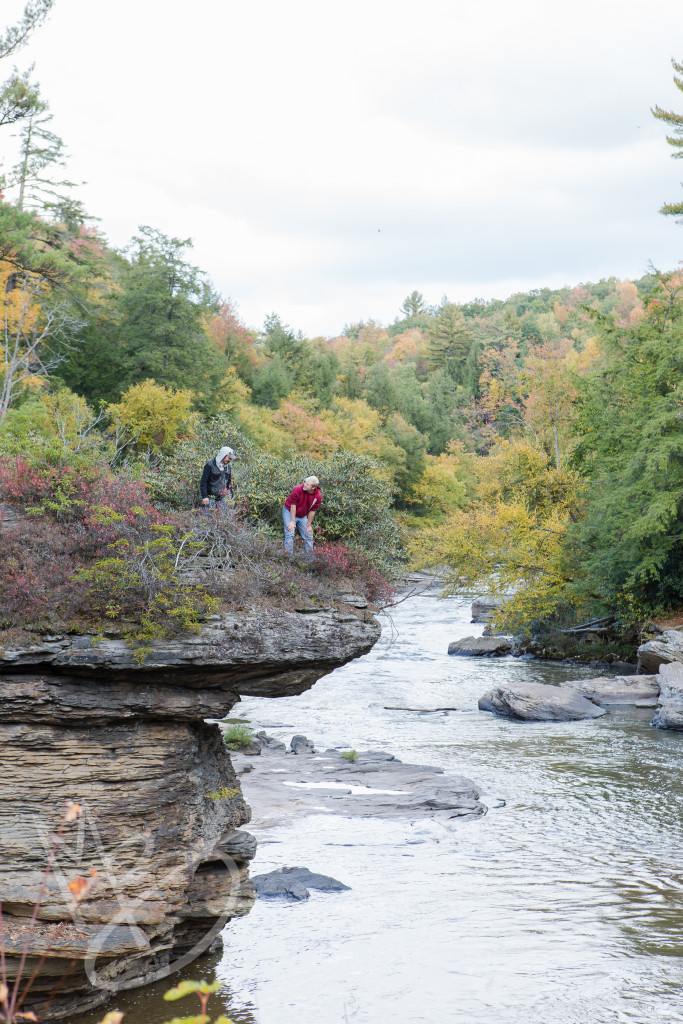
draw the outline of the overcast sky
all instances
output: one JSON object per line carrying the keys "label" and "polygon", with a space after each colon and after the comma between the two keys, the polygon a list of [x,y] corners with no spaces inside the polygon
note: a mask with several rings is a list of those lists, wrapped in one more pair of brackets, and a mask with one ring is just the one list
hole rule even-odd
{"label": "overcast sky", "polygon": [[[365,319],[393,320],[405,295],[416,288],[430,301],[504,297],[515,291],[645,273],[649,263],[671,270],[683,259],[683,226],[656,213],[664,201],[680,200],[683,161],[671,160],[664,126],[648,112],[656,104],[683,112],[683,96],[673,85],[670,58],[683,59],[683,6],[679,0],[661,0],[649,7],[640,0],[576,0],[568,5],[539,0],[347,0],[343,5],[311,0],[116,0],[56,0],[54,12],[19,57],[20,67],[35,60],[36,75],[55,115],[54,125],[73,155],[70,173],[88,183],[78,193],[113,244],[124,245],[142,223],[194,241],[192,260],[207,271],[220,293],[233,299],[247,325],[259,326],[271,310],[308,335],[339,333],[345,323]],[[23,10],[23,0],[3,0],[3,22],[8,23]]]}

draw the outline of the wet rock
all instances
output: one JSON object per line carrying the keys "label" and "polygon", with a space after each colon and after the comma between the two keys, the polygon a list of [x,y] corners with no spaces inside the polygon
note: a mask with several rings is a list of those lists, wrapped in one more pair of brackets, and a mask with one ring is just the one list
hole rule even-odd
{"label": "wet rock", "polygon": [[271,736],[267,735],[267,733],[263,730],[256,733],[256,738],[260,741],[262,749],[266,748],[270,750],[280,751],[284,752],[286,748],[285,744]]}
{"label": "wet rock", "polygon": [[657,678],[660,688],[660,698],[662,702],[669,700],[678,700],[683,701],[683,663],[679,662],[672,662],[660,666]]}
{"label": "wet rock", "polygon": [[249,861],[255,856],[257,845],[256,838],[248,832],[241,830],[236,830],[221,840],[217,845],[218,849],[224,854],[238,861]]}
{"label": "wet rock", "polygon": [[490,711],[500,716],[531,721],[569,721],[596,718],[605,714],[605,710],[597,706],[589,700],[568,688],[536,683],[521,683],[513,685],[500,685],[489,691],[478,700],[480,710]]}
{"label": "wet rock", "polygon": [[484,596],[479,596],[473,600],[471,608],[472,623],[488,622],[492,619],[496,611],[502,608],[504,601],[499,598],[495,598]]}
{"label": "wet rock", "polygon": [[683,662],[683,632],[677,630],[669,629],[663,631],[655,638],[641,645],[638,649],[638,671],[657,672],[661,665],[676,662]]}
{"label": "wet rock", "polygon": [[683,701],[667,701],[656,710],[650,724],[656,728],[666,730],[683,731]]}
{"label": "wet rock", "polygon": [[307,900],[310,896],[308,889],[315,889],[325,892],[333,892],[350,891],[350,887],[331,877],[312,872],[305,868],[293,867],[279,869],[268,873],[255,876],[253,880],[258,898],[282,898],[298,900]]}
{"label": "wet rock", "polygon": [[467,637],[450,643],[448,649],[448,655],[475,656],[501,656],[510,653],[512,649],[512,644],[509,637]]}
{"label": "wet rock", "polygon": [[[388,752],[380,751],[358,752],[356,761],[348,762],[336,748],[315,756],[310,748],[301,748],[297,758],[265,749],[253,772],[244,780],[245,794],[259,816],[259,825],[266,827],[282,820],[290,820],[294,814],[319,814],[322,810],[350,816],[418,819],[467,820],[486,813],[487,808],[480,800],[480,794],[476,784],[466,777],[444,774],[442,768],[405,764]],[[239,772],[240,758],[235,762]]]}
{"label": "wet rock", "polygon": [[569,688],[600,705],[619,704],[637,704],[643,701],[650,701],[658,697],[660,692],[660,687],[657,676],[651,675],[629,675],[625,676],[605,677],[563,681],[559,686]]}
{"label": "wet rock", "polygon": [[308,753],[314,753],[314,744],[305,736],[298,734],[293,736],[290,745],[291,752],[298,755]]}

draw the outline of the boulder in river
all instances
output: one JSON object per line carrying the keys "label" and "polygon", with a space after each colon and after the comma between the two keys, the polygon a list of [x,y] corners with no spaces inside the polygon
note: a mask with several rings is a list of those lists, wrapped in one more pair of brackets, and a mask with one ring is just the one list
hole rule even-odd
{"label": "boulder in river", "polygon": [[664,730],[683,731],[683,701],[667,701],[656,710],[650,723],[653,727]]}
{"label": "boulder in river", "polygon": [[315,889],[325,892],[333,892],[350,891],[349,886],[331,877],[312,872],[306,868],[294,867],[289,868],[285,867],[265,874],[254,876],[252,880],[258,897],[263,898],[270,898],[277,897],[296,900],[306,900],[310,897],[309,888]]}
{"label": "boulder in river", "polygon": [[492,619],[496,611],[500,609],[503,605],[502,599],[485,596],[479,596],[473,600],[471,608],[472,622],[475,623],[487,622]]}
{"label": "boulder in river", "polygon": [[503,636],[484,636],[482,637],[467,637],[450,643],[448,649],[448,655],[475,656],[502,656],[510,653],[512,646],[510,638]]}
{"label": "boulder in river", "polygon": [[518,683],[513,686],[504,684],[495,687],[482,696],[478,702],[479,709],[492,712],[504,717],[533,721],[569,721],[596,718],[606,714],[605,710],[569,688],[537,683]]}
{"label": "boulder in river", "polygon": [[662,701],[669,700],[676,700],[683,701],[683,662],[672,662],[670,664],[661,664],[657,678],[660,688],[660,697]]}
{"label": "boulder in river", "polygon": [[636,704],[642,701],[653,700],[659,696],[660,688],[657,675],[627,675],[625,676],[603,677],[575,680],[568,680],[561,683],[561,687],[570,689],[600,705],[619,704]]}
{"label": "boulder in river", "polygon": [[638,649],[638,667],[640,671],[657,672],[662,664],[668,664],[674,662],[683,662],[683,632],[672,629],[663,631],[653,639],[641,645]]}

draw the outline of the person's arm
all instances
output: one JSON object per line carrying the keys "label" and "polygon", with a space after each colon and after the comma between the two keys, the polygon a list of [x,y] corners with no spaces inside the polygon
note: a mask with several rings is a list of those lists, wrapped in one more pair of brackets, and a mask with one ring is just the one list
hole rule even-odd
{"label": "person's arm", "polygon": [[202,475],[200,486],[200,492],[202,500],[202,504],[209,505],[208,489],[208,485],[210,474],[210,463],[206,463]]}
{"label": "person's arm", "polygon": [[321,502],[321,498],[317,495],[314,500],[313,504],[308,514],[307,529],[307,533],[311,536],[313,532],[312,529],[312,525],[313,519],[317,510],[320,506]]}
{"label": "person's arm", "polygon": [[295,529],[296,525],[296,506],[293,501],[290,507],[290,522],[287,527],[287,530],[291,532]]}

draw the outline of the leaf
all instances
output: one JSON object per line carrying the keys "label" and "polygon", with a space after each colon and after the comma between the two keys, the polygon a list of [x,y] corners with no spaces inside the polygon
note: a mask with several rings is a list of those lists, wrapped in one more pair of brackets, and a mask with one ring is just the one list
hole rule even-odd
{"label": "leaf", "polygon": [[164,999],[168,1001],[174,1001],[193,993],[208,994],[212,994],[218,991],[222,987],[220,981],[215,981],[211,983],[186,980],[179,983],[176,987],[171,989],[164,994]]}
{"label": "leaf", "polygon": [[73,801],[70,800],[66,802],[66,810],[64,818],[65,822],[71,822],[76,820],[82,812],[81,805]]}
{"label": "leaf", "polygon": [[119,1011],[111,1011],[106,1014],[102,1021],[99,1022],[99,1024],[120,1024],[123,1019],[123,1013]]}
{"label": "leaf", "polygon": [[0,982],[0,1002],[4,1004],[7,1000],[9,993],[8,986]]}

